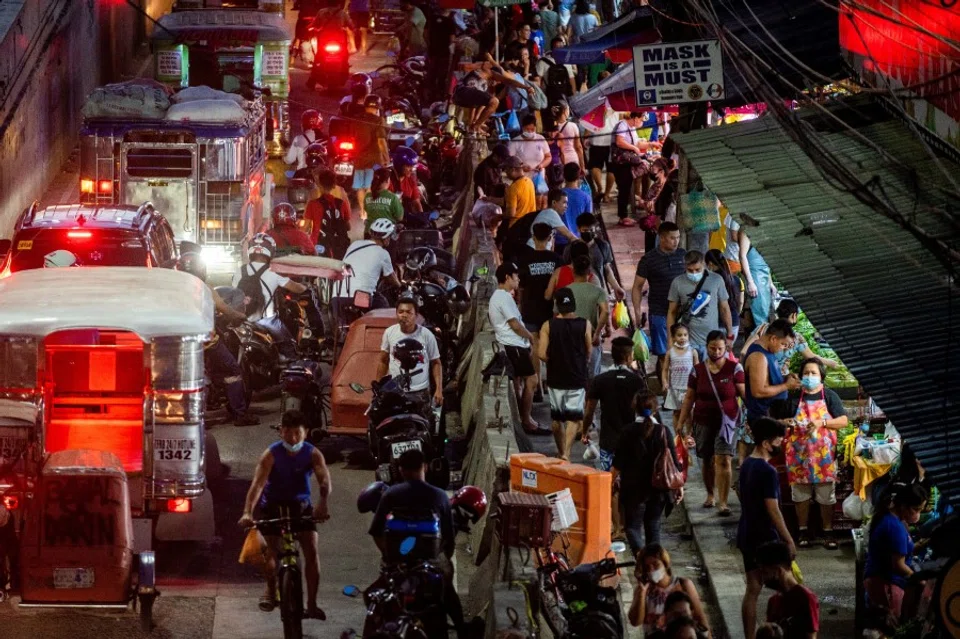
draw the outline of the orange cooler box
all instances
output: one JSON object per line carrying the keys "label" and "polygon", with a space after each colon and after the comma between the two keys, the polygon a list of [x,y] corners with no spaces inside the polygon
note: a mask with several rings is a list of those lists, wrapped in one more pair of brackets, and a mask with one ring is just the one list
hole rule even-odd
{"label": "orange cooler box", "polygon": [[129,601],[133,560],[133,532],[127,479],[120,460],[111,452],[84,450],[68,450],[51,454],[45,462],[34,500],[28,505],[21,547],[22,595],[24,604],[125,604]]}

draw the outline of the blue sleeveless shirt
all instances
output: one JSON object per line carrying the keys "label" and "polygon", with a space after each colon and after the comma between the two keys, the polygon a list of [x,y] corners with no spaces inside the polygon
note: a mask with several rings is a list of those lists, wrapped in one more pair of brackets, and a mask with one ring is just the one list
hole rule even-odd
{"label": "blue sleeveless shirt", "polygon": [[[757,398],[752,395],[749,374],[745,376],[746,406],[748,419],[755,419],[769,415],[770,408],[774,401],[787,399],[788,394],[785,390],[776,396],[765,398]],[[768,369],[768,382],[772,385],[779,385],[785,382],[775,355],[755,342],[749,348],[743,361],[746,362],[752,353],[759,352],[763,354],[767,361]]]}
{"label": "blue sleeveless shirt", "polygon": [[271,445],[269,449],[274,459],[274,463],[264,489],[260,504],[284,502],[310,502],[310,476],[313,472],[312,454],[315,447],[307,441],[296,454],[292,455],[284,448],[283,441],[277,441]]}

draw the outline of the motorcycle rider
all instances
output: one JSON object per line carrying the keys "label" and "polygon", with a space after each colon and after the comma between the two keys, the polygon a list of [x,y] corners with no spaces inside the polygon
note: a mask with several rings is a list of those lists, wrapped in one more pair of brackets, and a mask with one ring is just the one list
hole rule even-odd
{"label": "motorcycle rider", "polygon": [[365,112],[364,100],[372,93],[373,87],[372,79],[368,74],[359,72],[351,75],[348,84],[349,89],[348,106],[344,115],[348,117],[356,117]]}
{"label": "motorcycle rider", "polygon": [[[214,332],[212,340],[204,345],[204,354],[205,364],[212,380],[225,388],[228,405],[228,411],[233,418],[234,426],[260,425],[260,419],[248,413],[248,408],[242,370],[234,356],[220,338],[218,333]],[[176,270],[191,274],[201,280],[210,290],[214,303],[216,312],[232,322],[246,322],[246,317],[224,302],[218,292],[206,282],[207,274],[206,264],[199,253],[188,252],[181,255],[176,264]]]}
{"label": "motorcycle rider", "polygon": [[423,203],[416,168],[419,162],[419,156],[415,150],[406,146],[399,146],[392,154],[393,164],[397,174],[397,189],[401,197],[401,201],[407,220],[407,225],[419,228],[428,227],[429,221],[423,210]]}
{"label": "motorcycle rider", "polygon": [[286,201],[274,206],[271,216],[273,227],[268,231],[268,235],[273,239],[277,246],[277,251],[296,251],[303,255],[316,255],[315,245],[308,234],[298,227],[298,216],[294,207]]}
{"label": "motorcycle rider", "polygon": [[261,326],[272,335],[282,356],[293,360],[297,355],[292,336],[279,319],[275,297],[278,289],[282,288],[298,296],[306,291],[306,287],[270,270],[270,262],[276,251],[276,244],[272,237],[264,233],[259,233],[254,236],[248,249],[249,263],[241,267],[234,276],[232,285],[244,292],[248,320]]}
{"label": "motorcycle rider", "polygon": [[340,317],[341,307],[347,304],[352,304],[356,293],[360,291],[370,294],[371,298],[370,310],[389,307],[389,302],[376,291],[381,278],[386,277],[394,288],[400,288],[400,282],[393,268],[392,258],[385,248],[395,236],[396,228],[393,222],[386,218],[381,218],[371,225],[368,239],[357,240],[350,244],[342,260],[352,271],[352,275],[345,280],[341,280],[337,285],[337,296],[333,298],[331,303],[335,317]]}
{"label": "motorcycle rider", "polygon": [[395,346],[403,340],[412,339],[422,344],[426,362],[429,362],[429,376],[425,368],[414,369],[410,374],[409,395],[420,401],[422,405],[429,407],[431,398],[430,390],[431,378],[434,386],[432,397],[433,403],[438,406],[442,405],[443,399],[442,365],[438,345],[435,337],[431,331],[417,324],[418,306],[416,300],[411,296],[400,296],[396,306],[398,323],[387,328],[384,332],[381,344],[380,360],[378,365],[376,379],[381,379],[388,373],[395,378],[403,371],[395,353]]}
{"label": "motorcycle rider", "polygon": [[[262,519],[274,519],[286,516],[293,517],[292,529],[296,533],[303,553],[307,588],[307,608],[304,614],[306,618],[325,620],[327,615],[317,605],[319,574],[318,538],[315,522],[323,523],[329,519],[328,499],[332,491],[331,478],[322,453],[306,440],[305,418],[299,411],[291,410],[283,414],[280,430],[281,440],[269,446],[260,457],[245,501],[243,513],[238,524],[247,529],[254,525],[253,512],[255,504]],[[260,529],[267,541],[265,550],[266,560],[264,568],[267,583],[266,594],[259,599],[259,608],[266,613],[271,611],[277,606],[276,552],[280,542],[280,526],[268,525]],[[319,501],[311,508],[310,474],[315,475],[319,486]],[[313,521],[303,520],[312,516]]]}
{"label": "motorcycle rider", "polygon": [[313,109],[306,109],[301,116],[301,133],[294,138],[284,158],[284,162],[289,165],[295,165],[295,170],[303,169],[307,166],[306,159],[306,150],[310,145],[325,139],[323,133],[323,119],[320,113]]}
{"label": "motorcycle rider", "polygon": [[[426,461],[422,451],[417,449],[406,451],[397,459],[403,482],[389,488],[383,494],[370,527],[369,532],[381,553],[386,553],[385,527],[388,515],[404,511],[421,513],[430,512],[440,519],[442,553],[437,559],[445,581],[445,595],[444,608],[454,623],[458,636],[462,639],[469,635],[470,628],[465,624],[462,605],[454,587],[454,569],[451,559],[455,550],[455,529],[451,503],[445,491],[426,482]],[[442,619],[444,627],[424,628],[429,639],[446,638],[446,620]]]}
{"label": "motorcycle rider", "polygon": [[331,169],[324,168],[317,173],[316,184],[319,190],[319,195],[308,203],[303,217],[310,229],[310,240],[315,245],[322,245],[324,249],[323,255],[338,259],[342,258],[350,242],[349,237],[351,214],[349,199],[340,186],[336,184],[336,175]]}

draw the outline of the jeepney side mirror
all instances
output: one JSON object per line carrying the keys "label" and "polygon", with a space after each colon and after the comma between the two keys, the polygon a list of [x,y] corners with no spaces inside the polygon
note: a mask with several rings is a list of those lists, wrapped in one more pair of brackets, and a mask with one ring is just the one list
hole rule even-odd
{"label": "jeepney side mirror", "polygon": [[0,261],[2,261],[10,251],[12,247],[12,241],[9,239],[0,239]]}

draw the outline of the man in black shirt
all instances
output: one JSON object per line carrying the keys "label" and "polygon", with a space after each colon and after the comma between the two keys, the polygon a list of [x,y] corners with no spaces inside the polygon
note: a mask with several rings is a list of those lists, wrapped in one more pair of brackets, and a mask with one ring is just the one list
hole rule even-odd
{"label": "man in black shirt", "polygon": [[539,223],[533,226],[532,231],[534,247],[525,246],[518,258],[519,273],[520,279],[519,304],[524,325],[533,335],[531,346],[534,369],[538,375],[541,367],[538,352],[538,340],[540,328],[553,316],[553,302],[544,298],[545,293],[555,269],[563,263],[560,256],[547,248],[555,232],[548,224]]}
{"label": "man in black shirt", "polygon": [[[599,434],[600,455],[597,464],[597,469],[613,473],[614,485],[618,471],[612,467],[613,459],[619,443],[621,433],[624,428],[635,421],[634,403],[633,399],[640,390],[646,388],[645,380],[633,370],[633,343],[631,339],[623,336],[613,339],[611,353],[614,364],[613,368],[595,377],[588,391],[582,437],[583,444],[589,443],[588,432],[592,425],[598,404],[601,409],[601,424]],[[613,489],[611,506],[613,531],[613,538],[617,540],[625,538],[620,514],[618,490]]]}
{"label": "man in black shirt", "polygon": [[427,32],[427,65],[426,74],[428,95],[435,100],[444,100],[448,98],[448,93],[451,69],[451,47],[456,35],[457,27],[448,9],[441,9],[428,19]]}
{"label": "man in black shirt", "polygon": [[386,138],[386,126],[382,114],[382,101],[379,95],[368,95],[364,101],[365,112],[355,118],[354,127],[356,134],[356,156],[353,187],[356,191],[362,219],[366,220],[366,212],[364,208],[364,200],[366,192],[372,187],[374,165],[387,166],[389,163],[389,153]]}
{"label": "man in black shirt", "polygon": [[440,525],[442,556],[437,559],[445,578],[446,610],[460,634],[465,628],[462,605],[453,586],[454,572],[450,559],[455,551],[455,533],[452,509],[446,492],[425,482],[426,459],[419,449],[405,451],[397,461],[404,481],[388,489],[381,498],[369,531],[379,549],[384,553],[386,546],[386,525],[388,514],[405,511],[421,513],[430,512],[438,517]]}
{"label": "man in black shirt", "polygon": [[505,186],[503,180],[503,161],[510,156],[507,145],[501,143],[495,146],[488,157],[478,164],[474,174],[474,181],[477,191],[476,196],[480,197],[480,190],[487,199],[503,207],[505,194]]}

